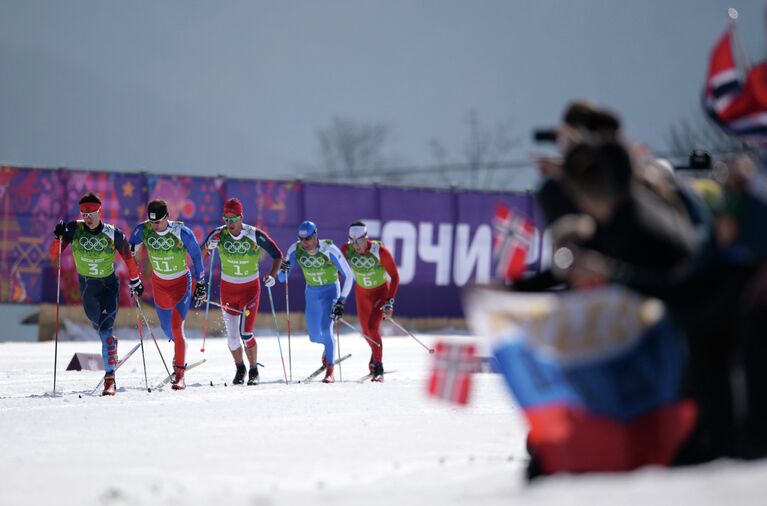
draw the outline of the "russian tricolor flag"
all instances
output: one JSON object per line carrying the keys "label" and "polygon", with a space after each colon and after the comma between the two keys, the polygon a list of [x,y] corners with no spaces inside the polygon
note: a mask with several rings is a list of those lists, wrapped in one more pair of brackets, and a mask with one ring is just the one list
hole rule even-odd
{"label": "russian tricolor flag", "polygon": [[507,385],[524,412],[530,426],[528,448],[538,458],[543,473],[631,470],[646,465],[668,465],[693,428],[697,414],[694,403],[681,397],[681,382],[686,359],[686,347],[683,339],[664,315],[662,302],[642,298],[620,287],[608,287],[562,293],[527,294],[478,288],[467,297],[467,312],[475,332],[495,338],[493,353]]}

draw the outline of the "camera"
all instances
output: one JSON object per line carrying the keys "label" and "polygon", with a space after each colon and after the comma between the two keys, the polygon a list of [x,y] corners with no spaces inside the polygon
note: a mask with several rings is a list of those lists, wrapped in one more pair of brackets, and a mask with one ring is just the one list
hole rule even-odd
{"label": "camera", "polygon": [[537,143],[557,143],[557,131],[552,128],[546,128],[544,129],[537,129],[533,131],[533,140]]}
{"label": "camera", "polygon": [[691,170],[710,170],[712,166],[711,161],[711,156],[707,151],[703,150],[699,150],[695,149],[697,150],[692,150],[689,156],[688,168]]}

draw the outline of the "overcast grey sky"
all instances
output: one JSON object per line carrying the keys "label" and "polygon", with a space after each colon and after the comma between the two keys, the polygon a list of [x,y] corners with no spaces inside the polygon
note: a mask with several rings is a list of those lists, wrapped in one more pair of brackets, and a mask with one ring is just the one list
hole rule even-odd
{"label": "overcast grey sky", "polygon": [[507,158],[525,158],[531,128],[555,122],[567,101],[580,96],[611,106],[622,115],[629,135],[664,152],[670,125],[682,118],[700,118],[699,101],[709,50],[724,29],[727,6],[739,9],[741,36],[753,60],[764,58],[763,0],[492,0],[205,1],[0,0],[0,164],[182,173],[197,175],[222,173],[240,177],[293,177],[297,167],[319,163],[317,129],[329,124],[333,116],[388,124],[394,133],[386,152],[407,166],[434,163],[429,141],[436,138],[447,148],[448,158],[458,160],[466,134],[465,117],[473,108],[484,125],[506,124],[525,142]]}

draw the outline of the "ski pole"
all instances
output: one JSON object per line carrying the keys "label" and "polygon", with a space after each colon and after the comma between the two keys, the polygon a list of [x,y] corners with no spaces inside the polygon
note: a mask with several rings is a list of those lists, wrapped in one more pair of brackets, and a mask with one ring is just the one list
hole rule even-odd
{"label": "ski pole", "polygon": [[[143,329],[140,318],[139,314],[137,312],[137,326],[139,334],[142,357],[143,368],[145,377],[145,385],[148,392],[152,392],[151,391],[148,385],[148,380],[146,367],[145,354],[143,343]],[[139,298],[133,294],[131,294],[135,299]]]}
{"label": "ski pole", "polygon": [[289,362],[290,380],[292,383],[292,364],[291,341],[291,328],[290,315],[289,302],[288,281],[288,277],[286,272],[285,279],[285,288],[286,308],[287,330],[288,341],[289,357]]}
{"label": "ski pole", "polygon": [[342,367],[340,361],[341,354],[340,339],[340,326],[337,322],[335,323],[336,335],[337,353],[339,360],[338,364],[339,372],[339,381],[343,382],[342,373]]}
{"label": "ski pole", "polygon": [[151,336],[156,346],[158,352],[161,358],[163,364],[169,377],[171,373],[165,361],[154,333],[150,325],[149,324],[144,312],[138,299],[134,299],[136,303],[139,312],[145,324],[149,330]]}
{"label": "ski pole", "polygon": [[207,332],[208,320],[210,301],[213,273],[214,261],[216,249],[212,249],[209,267],[210,271],[208,286],[207,300],[206,303],[205,313],[203,331],[203,340],[202,347],[200,351],[203,353],[205,352],[205,344]]}
{"label": "ski pole", "polygon": [[394,325],[403,332],[404,332],[412,338],[422,346],[429,351],[430,354],[432,354],[436,351],[434,349],[427,346],[417,338],[410,332],[397,323],[391,316],[385,319],[389,321]]}
{"label": "ski pole", "polygon": [[272,295],[271,291],[271,287],[267,287],[271,308],[272,313],[276,332],[283,370],[285,378],[285,383],[288,384],[287,372],[285,367],[283,354],[281,346],[280,336],[276,317],[276,313]]}
{"label": "ski pole", "polygon": [[351,324],[344,319],[340,317],[339,321],[348,327],[356,332],[360,333],[361,335],[371,343],[381,348],[381,344],[375,341],[359,330]]}
{"label": "ski pole", "polygon": [[221,304],[211,300],[208,304],[213,305],[226,310],[229,311],[242,315],[249,316],[250,312],[250,310],[246,309],[242,310],[238,310],[231,307],[230,308],[228,304]]}
{"label": "ski pole", "polygon": [[59,322],[60,296],[61,272],[62,246],[63,237],[58,239],[59,240],[58,255],[57,278],[56,308],[55,331],[55,340],[54,363],[53,397],[56,393],[57,367],[57,350],[58,344]]}

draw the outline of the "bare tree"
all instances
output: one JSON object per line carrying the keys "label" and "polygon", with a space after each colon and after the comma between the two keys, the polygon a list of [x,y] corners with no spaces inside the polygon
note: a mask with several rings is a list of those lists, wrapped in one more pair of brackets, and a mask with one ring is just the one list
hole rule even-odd
{"label": "bare tree", "polygon": [[353,179],[362,174],[368,174],[387,165],[389,161],[383,154],[384,147],[390,136],[390,129],[387,125],[380,123],[364,123],[345,118],[334,117],[330,126],[318,129],[317,134],[321,150],[324,171],[330,175]]}
{"label": "bare tree", "polygon": [[[467,135],[462,147],[460,157],[465,168],[462,178],[467,188],[490,187],[497,171],[493,168],[521,143],[521,139],[512,135],[510,126],[506,124],[499,124],[493,129],[483,126],[477,112],[471,108],[466,117]],[[455,176],[451,177],[447,175],[448,169],[454,169],[455,165],[446,163],[448,151],[440,141],[432,139],[430,145],[433,154],[437,161],[437,165],[445,168],[439,175],[447,182],[455,182]],[[484,181],[479,181],[484,170]]]}

